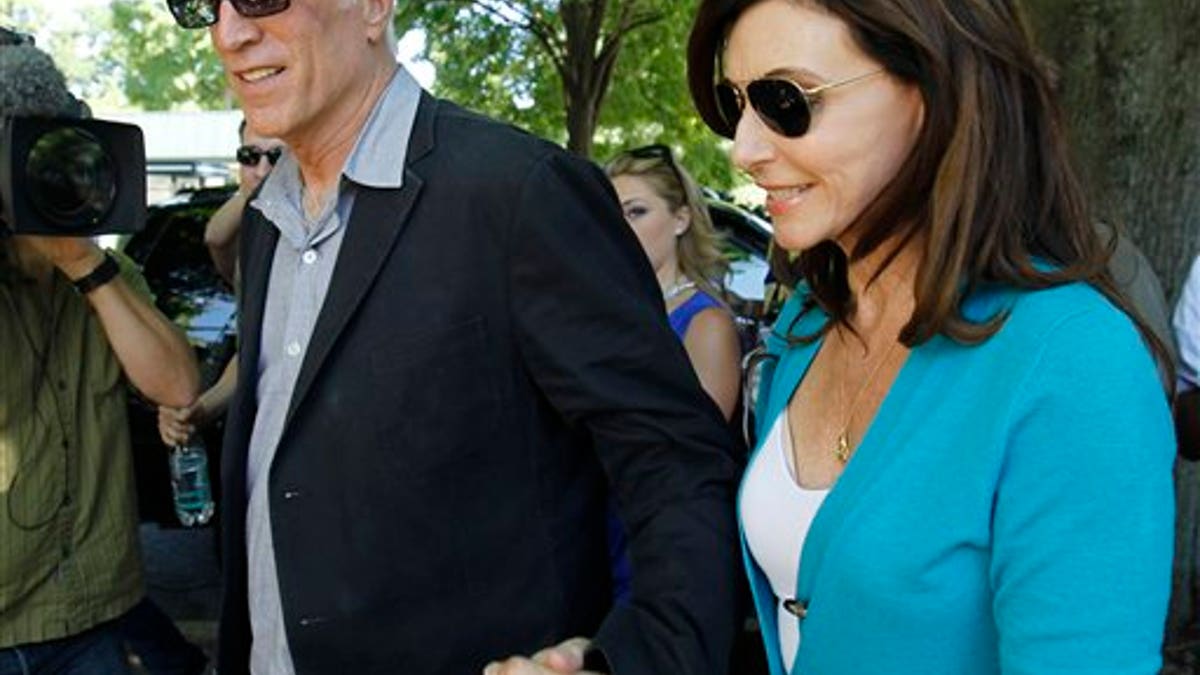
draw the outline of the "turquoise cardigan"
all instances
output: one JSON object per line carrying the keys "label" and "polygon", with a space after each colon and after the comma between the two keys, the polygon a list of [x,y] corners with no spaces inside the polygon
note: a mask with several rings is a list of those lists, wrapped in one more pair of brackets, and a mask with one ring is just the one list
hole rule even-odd
{"label": "turquoise cardigan", "polygon": [[[1174,509],[1171,470],[1175,448],[1170,413],[1151,358],[1131,321],[1090,286],[1076,284],[1037,292],[996,291],[976,294],[965,310],[975,320],[1006,309],[1010,316],[997,334],[978,346],[964,346],[940,335],[913,349],[860,445],[817,514],[803,547],[797,597],[809,607],[793,672],[805,675],[933,674],[1156,674],[1170,585]],[[826,318],[815,309],[791,326],[800,309],[801,288],[786,305],[767,344],[773,355],[760,388],[758,438],[763,439],[799,384],[820,343],[789,348],[781,336],[811,334]],[[743,534],[743,551],[773,675],[783,675],[772,590],[747,551]]]}

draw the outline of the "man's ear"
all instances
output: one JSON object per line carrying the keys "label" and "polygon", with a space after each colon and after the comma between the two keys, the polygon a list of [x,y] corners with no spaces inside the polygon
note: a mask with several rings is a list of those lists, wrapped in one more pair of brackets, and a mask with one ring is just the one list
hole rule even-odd
{"label": "man's ear", "polygon": [[391,28],[390,24],[394,13],[395,0],[363,0],[362,7],[363,17],[367,26],[367,41],[373,44],[383,40]]}

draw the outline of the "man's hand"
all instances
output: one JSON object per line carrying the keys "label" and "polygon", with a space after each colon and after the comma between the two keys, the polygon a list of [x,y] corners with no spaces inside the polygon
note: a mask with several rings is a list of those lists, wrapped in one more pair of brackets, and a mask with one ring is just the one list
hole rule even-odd
{"label": "man's hand", "polygon": [[203,423],[203,407],[197,403],[186,407],[178,408],[167,406],[158,406],[158,427],[162,441],[168,447],[183,445],[196,431],[198,426]]}
{"label": "man's hand", "polygon": [[590,671],[583,671],[584,655],[590,642],[587,638],[571,638],[553,647],[539,651],[530,659],[519,657],[511,657],[502,662],[493,662],[484,669],[484,675],[559,675],[564,674],[587,675],[598,675]]}
{"label": "man's hand", "polygon": [[21,240],[37,253],[63,272],[70,280],[76,280],[88,274],[103,262],[103,253],[97,245],[87,238],[31,235],[21,235]]}

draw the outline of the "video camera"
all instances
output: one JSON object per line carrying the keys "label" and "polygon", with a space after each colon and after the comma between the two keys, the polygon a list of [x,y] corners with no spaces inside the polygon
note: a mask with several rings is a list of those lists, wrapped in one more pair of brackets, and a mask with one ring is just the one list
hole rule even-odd
{"label": "video camera", "polygon": [[143,136],[139,128],[132,125],[92,119],[13,116],[0,118],[0,234],[32,234],[74,236],[136,232],[145,225],[146,172]]}

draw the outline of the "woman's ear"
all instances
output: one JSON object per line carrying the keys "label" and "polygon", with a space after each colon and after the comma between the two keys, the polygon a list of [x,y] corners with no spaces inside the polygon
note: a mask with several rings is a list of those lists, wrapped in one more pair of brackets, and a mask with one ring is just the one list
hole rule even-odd
{"label": "woman's ear", "polygon": [[685,205],[676,210],[674,216],[676,223],[674,233],[676,237],[682,236],[687,231],[691,224],[691,210]]}

